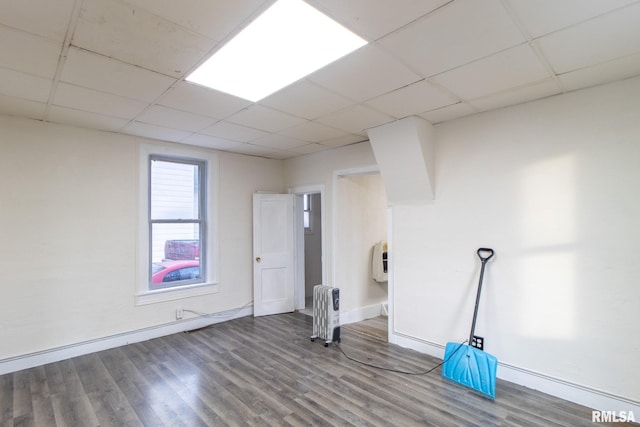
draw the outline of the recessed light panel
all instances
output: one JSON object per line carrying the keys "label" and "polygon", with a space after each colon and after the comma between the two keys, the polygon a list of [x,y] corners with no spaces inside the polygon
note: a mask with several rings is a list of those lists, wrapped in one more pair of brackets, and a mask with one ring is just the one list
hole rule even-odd
{"label": "recessed light panel", "polygon": [[284,87],[366,44],[364,40],[306,3],[301,0],[279,0],[268,9],[186,78],[186,80],[255,102]]}

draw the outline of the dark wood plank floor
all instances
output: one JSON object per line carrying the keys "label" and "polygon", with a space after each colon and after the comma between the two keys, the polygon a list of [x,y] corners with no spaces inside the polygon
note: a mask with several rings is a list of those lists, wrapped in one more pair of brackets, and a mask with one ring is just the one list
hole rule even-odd
{"label": "dark wood plank floor", "polygon": [[[336,346],[324,347],[321,342],[310,343],[311,317],[298,313],[257,318],[245,317],[187,333],[181,333],[0,376],[0,426],[215,426],[310,425],[403,426],[422,425],[445,426],[593,426],[590,409],[564,401],[499,380],[495,402],[442,378],[438,369],[428,376],[410,376],[379,370],[349,361]],[[409,371],[423,371],[439,363],[437,359],[389,344],[371,331],[379,327],[364,324],[343,327],[341,348],[350,356],[372,363]]]}
{"label": "dark wood plank floor", "polygon": [[364,320],[360,322],[347,325],[343,327],[351,331],[377,339],[386,342],[388,341],[388,320],[387,316],[379,316],[374,318]]}

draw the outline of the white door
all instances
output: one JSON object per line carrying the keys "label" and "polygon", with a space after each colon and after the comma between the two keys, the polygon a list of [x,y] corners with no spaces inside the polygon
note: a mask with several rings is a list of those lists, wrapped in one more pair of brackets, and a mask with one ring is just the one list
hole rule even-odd
{"label": "white door", "polygon": [[254,194],[253,198],[254,294],[254,316],[258,316],[290,312],[294,311],[294,222],[293,195],[287,194]]}

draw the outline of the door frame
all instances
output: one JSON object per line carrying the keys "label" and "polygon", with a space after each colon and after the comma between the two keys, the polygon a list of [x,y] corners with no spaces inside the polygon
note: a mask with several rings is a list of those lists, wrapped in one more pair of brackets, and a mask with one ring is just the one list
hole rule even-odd
{"label": "door frame", "polygon": [[372,174],[382,174],[378,165],[370,165],[368,166],[357,167],[337,170],[333,171],[333,177],[332,181],[333,187],[333,201],[332,224],[332,268],[333,276],[332,278],[335,284],[336,278],[336,252],[335,248],[339,238],[337,234],[337,219],[338,197],[338,181],[340,178]]}
{"label": "door frame", "polygon": [[321,252],[322,274],[322,284],[328,285],[327,281],[326,248],[326,220],[325,185],[307,185],[305,186],[297,186],[289,188],[289,193],[295,195],[294,204],[295,237],[294,250],[294,275],[295,279],[294,292],[294,305],[296,310],[301,310],[305,308],[305,262],[304,239],[304,228],[301,220],[303,213],[301,203],[298,203],[298,199],[304,194],[320,194],[321,206],[320,214],[321,218]]}
{"label": "door frame", "polygon": [[[336,247],[339,237],[337,234],[337,229],[338,181],[341,178],[373,174],[382,174],[379,165],[371,165],[367,166],[335,170],[333,173],[333,190],[332,235],[332,269],[334,283],[336,272]],[[387,287],[388,292],[387,301],[387,312],[388,330],[387,339],[389,343],[397,343],[395,339],[394,330],[394,275],[393,270],[394,266],[393,257],[393,219],[392,221],[393,210],[393,206],[387,206],[387,237],[389,258],[388,259],[389,264]]]}

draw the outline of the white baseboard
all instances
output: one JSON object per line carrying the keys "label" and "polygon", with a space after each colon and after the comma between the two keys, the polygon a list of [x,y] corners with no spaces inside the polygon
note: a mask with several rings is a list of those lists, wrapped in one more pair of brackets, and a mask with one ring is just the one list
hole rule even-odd
{"label": "white baseboard", "polygon": [[[575,383],[502,362],[498,363],[497,377],[504,380],[557,397],[569,401],[600,411],[633,412],[636,417],[640,414],[640,402],[629,398]],[[444,358],[444,345],[393,332],[389,335],[389,342],[427,354],[440,359]]]}
{"label": "white baseboard", "polygon": [[238,309],[234,309],[210,315],[205,315],[173,322],[166,324],[123,333],[78,343],[31,353],[0,360],[0,375],[59,361],[91,353],[164,336],[176,333],[197,329],[225,321],[252,315],[253,311],[253,306],[245,306]]}
{"label": "white baseboard", "polygon": [[364,320],[380,316],[381,312],[381,308],[380,304],[374,304],[374,305],[363,307],[345,312],[340,311],[340,324],[346,324],[355,323]]}

